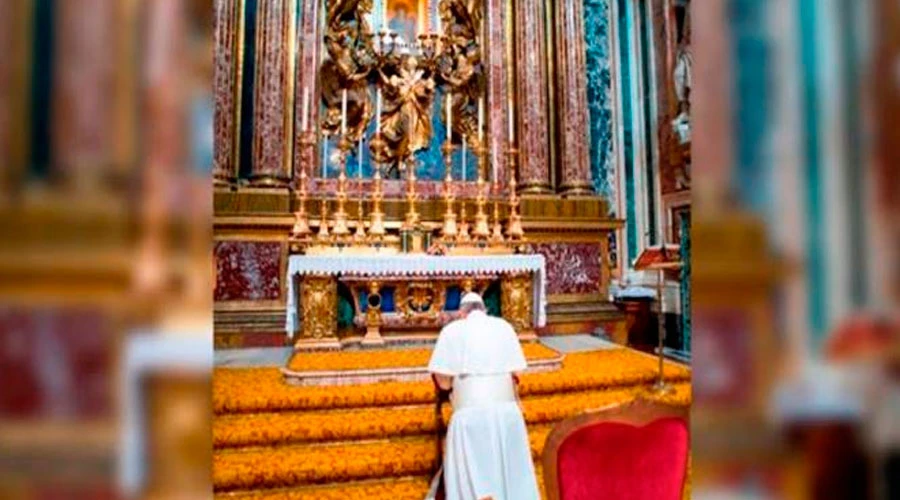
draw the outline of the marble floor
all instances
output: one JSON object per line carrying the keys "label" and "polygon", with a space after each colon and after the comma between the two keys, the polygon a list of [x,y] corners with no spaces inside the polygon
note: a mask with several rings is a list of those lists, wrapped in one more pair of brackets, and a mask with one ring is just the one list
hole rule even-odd
{"label": "marble floor", "polygon": [[[292,351],[292,347],[263,347],[259,348],[223,349],[214,351],[214,364],[218,367],[249,367],[272,366],[285,366]],[[615,348],[619,346],[610,341],[590,335],[568,335],[564,336],[544,337],[540,339],[541,343],[557,351],[566,353]]]}

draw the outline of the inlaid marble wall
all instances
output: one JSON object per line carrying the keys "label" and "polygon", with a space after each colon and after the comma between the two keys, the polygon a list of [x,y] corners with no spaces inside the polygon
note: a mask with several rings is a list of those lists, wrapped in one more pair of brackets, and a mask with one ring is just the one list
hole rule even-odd
{"label": "inlaid marble wall", "polygon": [[543,254],[546,260],[547,286],[547,294],[580,294],[601,293],[600,286],[602,275],[600,261],[602,250],[600,243],[539,243],[534,245],[535,252]]}
{"label": "inlaid marble wall", "polygon": [[614,214],[617,200],[615,168],[613,121],[613,92],[611,76],[611,48],[609,16],[610,10],[609,0],[584,0],[584,15],[588,105],[590,117],[589,125],[590,137],[590,165],[594,190],[609,201],[610,211]]}
{"label": "inlaid marble wall", "polygon": [[282,268],[281,263],[284,246],[279,242],[231,241],[220,241],[215,243],[214,252],[216,267],[216,283],[214,297],[215,301],[253,300],[277,300],[281,295]]}

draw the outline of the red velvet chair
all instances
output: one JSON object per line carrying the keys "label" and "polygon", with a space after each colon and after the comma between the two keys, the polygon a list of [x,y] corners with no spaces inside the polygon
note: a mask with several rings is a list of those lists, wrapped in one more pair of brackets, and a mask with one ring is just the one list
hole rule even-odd
{"label": "red velvet chair", "polygon": [[670,406],[638,399],[625,405],[609,407],[570,418],[557,425],[548,437],[543,453],[543,467],[547,497],[551,500],[590,500],[613,499],[644,500],[678,500],[682,498],[689,454],[689,408]]}

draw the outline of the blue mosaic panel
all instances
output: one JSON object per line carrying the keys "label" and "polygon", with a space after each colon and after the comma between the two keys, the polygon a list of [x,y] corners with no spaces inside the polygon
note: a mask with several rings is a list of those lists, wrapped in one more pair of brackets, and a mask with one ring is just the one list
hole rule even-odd
{"label": "blue mosaic panel", "polygon": [[610,212],[614,211],[616,203],[613,123],[610,47],[609,32],[609,0],[584,0],[584,15],[587,85],[587,93],[589,113],[590,149],[590,164],[595,192],[605,197],[610,203]]}

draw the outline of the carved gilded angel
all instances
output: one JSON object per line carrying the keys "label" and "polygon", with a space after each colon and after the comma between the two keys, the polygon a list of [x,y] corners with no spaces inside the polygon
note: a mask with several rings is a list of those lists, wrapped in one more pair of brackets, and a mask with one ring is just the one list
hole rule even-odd
{"label": "carved gilded angel", "polygon": [[388,141],[397,144],[400,158],[412,155],[430,144],[432,132],[432,127],[430,118],[435,86],[434,80],[419,67],[417,58],[410,56],[405,58],[395,74],[388,76],[381,73],[382,80],[385,84],[386,96],[385,115],[383,119],[382,129]]}

